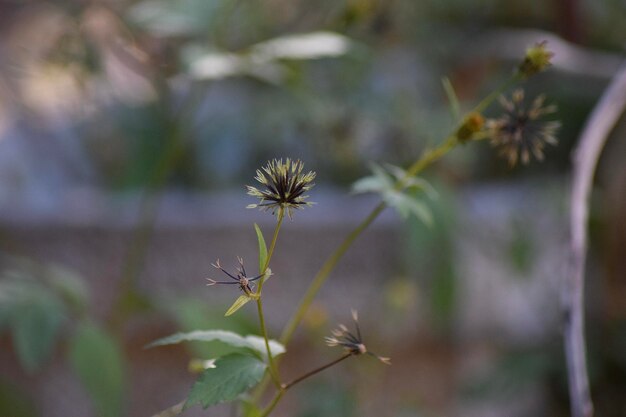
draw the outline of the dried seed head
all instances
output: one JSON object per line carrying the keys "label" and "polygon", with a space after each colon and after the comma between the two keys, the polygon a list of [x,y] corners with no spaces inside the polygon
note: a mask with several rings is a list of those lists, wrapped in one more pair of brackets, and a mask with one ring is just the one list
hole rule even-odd
{"label": "dried seed head", "polygon": [[332,336],[325,338],[326,344],[331,347],[340,346],[348,353],[352,355],[358,355],[367,354],[376,358],[383,363],[390,365],[391,363],[389,358],[379,356],[369,351],[368,350],[362,339],[360,328],[358,322],[358,314],[356,310],[351,311],[355,326],[356,333],[350,332],[346,326],[342,324],[339,324],[337,329],[331,331]]}
{"label": "dried seed head", "polygon": [[232,285],[236,284],[239,285],[240,290],[249,296],[253,294],[253,282],[261,278],[263,274],[250,278],[247,277],[242,257],[237,257],[239,265],[236,269],[237,273],[232,274],[225,270],[221,265],[218,258],[215,263],[210,264],[215,268],[221,271],[231,279],[227,281],[217,281],[210,278],[206,278],[208,282],[206,286],[212,286],[217,284]]}
{"label": "dried seed head", "polygon": [[304,164],[299,160],[292,161],[288,157],[284,163],[282,159],[269,161],[267,165],[260,170],[257,170],[255,179],[262,185],[261,189],[251,186],[247,186],[248,194],[259,199],[259,203],[247,205],[247,208],[259,208],[265,211],[270,210],[272,214],[276,213],[277,209],[284,209],[291,219],[293,209],[299,209],[303,207],[312,205],[314,203],[305,201],[308,197],[305,193],[314,186],[313,181],[316,175],[313,171],[303,174]]}
{"label": "dried seed head", "polygon": [[540,121],[541,116],[556,112],[556,105],[544,106],[545,96],[541,95],[534,99],[528,109],[524,104],[524,93],[522,89],[514,91],[510,100],[504,97],[500,97],[500,103],[505,113],[498,119],[487,120],[487,128],[492,144],[500,149],[500,154],[507,158],[510,165],[514,166],[519,159],[524,165],[529,162],[532,154],[537,160],[543,160],[543,150],[546,144],[557,145],[556,133],[561,124],[556,121]]}

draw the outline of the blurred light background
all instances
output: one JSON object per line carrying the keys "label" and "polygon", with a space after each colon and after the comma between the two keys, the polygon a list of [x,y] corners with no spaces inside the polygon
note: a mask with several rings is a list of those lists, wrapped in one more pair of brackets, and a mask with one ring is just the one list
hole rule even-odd
{"label": "blurred light background", "polygon": [[[265,293],[271,333],[278,336],[317,269],[343,238],[376,204],[375,196],[350,196],[350,184],[366,174],[371,161],[405,166],[446,136],[454,124],[441,80],[446,77],[453,86],[465,111],[510,75],[528,46],[543,39],[556,54],[553,68],[524,85],[529,95],[544,93],[559,107],[559,146],[547,149],[546,161],[512,169],[486,144],[472,144],[456,150],[425,173],[439,194],[431,204],[435,219],[431,227],[386,212],[348,253],[322,291],[284,359],[284,374],[294,376],[335,356],[322,341],[336,322],[348,320],[350,308],[358,308],[369,345],[394,361],[390,368],[368,360],[352,360],[296,388],[276,410],[276,416],[312,417],[317,416],[567,416],[569,412],[561,335],[560,287],[568,234],[566,202],[571,152],[586,117],[623,60],[626,43],[626,3],[616,0],[482,1],[340,0],[112,0],[99,2],[3,0],[0,7],[0,416],[149,416],[184,399],[195,377],[186,370],[190,358],[213,358],[225,348],[214,344],[144,350],[144,344],[178,330],[225,328],[248,334],[259,332],[254,309],[248,306],[229,319],[222,316],[235,297],[229,289],[204,287],[216,258],[231,269],[240,255],[254,266],[256,243],[253,221],[270,234],[273,217],[244,207],[251,202],[243,185],[252,183],[255,170],[274,157],[301,158],[318,176],[310,199],[318,203],[285,223]],[[592,392],[599,417],[626,417],[626,126],[623,119],[614,131],[600,164],[591,209],[591,245],[587,281],[587,330]],[[222,405],[209,413],[194,408],[185,415],[233,415]]]}

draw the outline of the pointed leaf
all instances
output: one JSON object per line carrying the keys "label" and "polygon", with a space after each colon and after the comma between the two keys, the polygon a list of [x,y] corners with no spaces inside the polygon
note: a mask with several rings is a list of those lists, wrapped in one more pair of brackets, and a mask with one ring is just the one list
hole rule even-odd
{"label": "pointed leaf", "polygon": [[262,232],[257,224],[255,222],[254,226],[257,236],[259,248],[259,273],[263,272],[266,266],[267,258],[267,249],[265,241]]}
{"label": "pointed leaf", "polygon": [[442,80],[442,84],[450,105],[450,111],[454,121],[460,120],[460,107],[457,95],[452,84],[448,78],[445,76]]}
{"label": "pointed leaf", "polygon": [[72,367],[89,393],[96,409],[96,414],[102,417],[116,417],[123,414],[123,407],[125,387],[124,380],[124,369],[122,353],[114,339],[93,323],[81,323],[71,341],[69,357]]}
{"label": "pointed leaf", "polygon": [[427,226],[431,226],[433,222],[433,219],[431,211],[425,203],[414,198],[407,196],[407,206],[411,213],[424,222]]}
{"label": "pointed leaf", "polygon": [[357,193],[379,192],[383,191],[387,183],[376,176],[368,176],[360,179],[353,183],[352,188],[352,192]]}
{"label": "pointed leaf", "polygon": [[237,398],[239,394],[246,391],[256,385],[264,375],[267,365],[255,358],[251,356],[239,354],[231,354],[215,360],[215,368],[205,370],[194,384],[189,395],[184,407],[186,409],[196,404],[201,404],[203,408],[224,402],[231,401]]}
{"label": "pointed leaf", "polygon": [[246,304],[248,302],[253,299],[253,298],[245,294],[240,296],[239,296],[227,311],[226,310],[225,316],[229,316],[233,314]]}
{"label": "pointed leaf", "polygon": [[[178,333],[158,340],[147,345],[146,348],[180,343],[184,341],[204,341],[206,342],[219,341],[234,347],[248,349],[252,351],[260,357],[266,359],[266,350],[263,338],[255,335],[242,336],[233,332],[221,330],[198,330],[193,332],[183,333]],[[270,349],[274,357],[285,352],[285,349],[283,345],[273,340],[269,340]]]}
{"label": "pointed leaf", "polygon": [[432,215],[427,205],[412,196],[398,192],[387,192],[383,197],[384,202],[397,210],[402,217],[406,219],[411,213],[421,220],[427,225],[432,225],[433,220]]}

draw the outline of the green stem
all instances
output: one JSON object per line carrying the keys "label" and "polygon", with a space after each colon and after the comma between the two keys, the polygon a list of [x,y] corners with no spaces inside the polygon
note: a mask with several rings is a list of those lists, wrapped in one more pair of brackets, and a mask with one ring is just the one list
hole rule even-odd
{"label": "green stem", "polygon": [[265,263],[261,272],[262,276],[259,282],[258,288],[256,293],[258,297],[256,299],[258,315],[259,316],[260,328],[264,341],[268,358],[269,370],[270,375],[276,386],[280,388],[281,384],[278,369],[271,352],[267,330],[265,322],[262,299],[262,288],[266,279],[265,275],[274,252],[279,233],[284,217],[284,210],[281,206],[278,213],[277,222],[275,227],[273,236]]}
{"label": "green stem", "polygon": [[352,353],[347,353],[342,356],[326,364],[314,369],[279,387],[279,389],[270,403],[262,412],[259,417],[267,417],[273,410],[279,402],[285,393],[285,392],[298,383],[323,371],[335,365],[352,356]]}
{"label": "green stem", "polygon": [[336,265],[355,240],[378,216],[386,206],[382,201],[372,211],[344,240],[337,250],[330,256],[316,275],[310,285],[301,301],[298,308],[281,334],[280,341],[284,344],[288,343],[301,320],[320,289]]}
{"label": "green stem", "polygon": [[282,389],[281,389],[279,390],[278,390],[275,396],[272,400],[270,404],[262,411],[259,417],[266,417],[271,413],[283,396],[284,395],[286,391]]}
{"label": "green stem", "polygon": [[350,357],[353,356],[353,353],[347,353],[342,356],[326,364],[308,372],[297,378],[288,383],[285,384],[281,387],[285,390],[287,390],[296,384],[312,376],[329,368]]}
{"label": "green stem", "polygon": [[500,95],[506,90],[513,85],[523,79],[523,76],[517,72],[513,76],[509,78],[504,82],[497,88],[484,98],[479,104],[475,106],[472,112],[481,113]]}

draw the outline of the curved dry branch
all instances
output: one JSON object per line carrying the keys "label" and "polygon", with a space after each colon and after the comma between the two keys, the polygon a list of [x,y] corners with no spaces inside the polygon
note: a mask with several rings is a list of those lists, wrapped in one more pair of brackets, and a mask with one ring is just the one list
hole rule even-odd
{"label": "curved dry branch", "polygon": [[580,136],[579,143],[573,155],[573,171],[572,190],[570,200],[570,223],[571,233],[569,266],[567,279],[563,287],[563,293],[565,312],[565,324],[564,339],[572,415],[576,417],[591,417],[593,413],[593,406],[590,394],[586,362],[584,331],[584,274],[586,262],[588,207],[594,174],[600,154],[613,127],[626,107],[626,64],[624,64],[611,83],[590,115]]}

